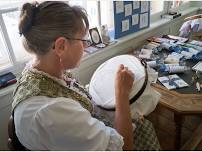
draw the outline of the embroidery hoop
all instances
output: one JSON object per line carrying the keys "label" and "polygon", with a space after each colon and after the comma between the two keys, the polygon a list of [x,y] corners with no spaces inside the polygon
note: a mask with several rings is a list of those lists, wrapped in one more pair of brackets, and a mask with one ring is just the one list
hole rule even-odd
{"label": "embroidery hoop", "polygon": [[[148,83],[148,76],[147,67],[147,63],[143,60],[136,57],[143,67],[144,69],[144,75],[145,77],[141,87],[135,94],[131,99],[130,97],[129,103],[130,101],[130,105],[134,103],[136,101],[137,101],[138,98],[142,95],[146,88]],[[105,107],[100,105],[96,105],[102,109],[109,111],[115,111],[115,107]]]}

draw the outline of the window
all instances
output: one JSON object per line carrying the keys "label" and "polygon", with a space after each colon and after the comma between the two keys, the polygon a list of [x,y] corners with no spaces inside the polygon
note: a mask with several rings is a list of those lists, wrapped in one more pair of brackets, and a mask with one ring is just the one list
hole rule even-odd
{"label": "window", "polygon": [[164,5],[164,1],[151,1],[151,14],[153,14],[158,13],[163,11]]}
{"label": "window", "polygon": [[182,7],[189,3],[189,0],[182,0],[184,1],[180,0],[173,0],[171,1],[170,2],[169,11],[173,11],[177,12],[181,10],[181,8],[185,8],[186,7]]}
{"label": "window", "polygon": [[18,31],[19,11],[18,9],[20,5],[20,0],[7,0],[9,1],[4,1],[0,3],[0,72],[1,74],[5,72],[6,71],[10,71],[7,69],[18,69],[17,66],[22,65],[21,63],[28,59],[30,56],[25,50],[22,45],[21,39]]}
{"label": "window", "polygon": [[4,69],[10,66],[11,66],[11,62],[10,62],[7,48],[3,37],[2,30],[0,33],[0,70]]}
{"label": "window", "polygon": [[16,58],[16,61],[22,61],[28,59],[30,56],[25,50],[23,46],[22,45],[21,38],[19,34],[18,27],[19,17],[20,11],[14,11],[5,13],[2,14],[3,18],[6,28],[11,44],[15,58]]}
{"label": "window", "polygon": [[186,0],[182,0],[184,1],[178,0],[174,0],[170,2],[172,2],[171,8],[176,8],[181,6],[181,5],[186,3],[190,1]]}
{"label": "window", "polygon": [[110,29],[114,27],[114,20],[113,9],[113,5],[112,1],[108,0],[110,1],[106,0],[102,0],[101,2],[100,0],[100,5],[101,21],[101,25],[103,25],[107,24]]}
{"label": "window", "polygon": [[87,4],[87,8],[86,9],[89,16],[90,27],[94,27],[99,26],[98,10],[98,1],[96,1],[88,0],[86,6]]}
{"label": "window", "polygon": [[90,24],[90,28],[96,27],[102,25],[107,24],[109,28],[112,28],[113,26],[113,1],[107,0],[99,0],[101,1],[93,0],[70,0],[68,1],[70,5],[77,5],[81,6],[86,9],[88,16],[88,17]]}
{"label": "window", "polygon": [[98,26],[99,26],[98,9],[98,1],[92,0],[70,0],[68,1],[70,5],[76,5],[81,6],[86,9],[88,16],[88,17],[90,24],[90,28],[92,28]]}

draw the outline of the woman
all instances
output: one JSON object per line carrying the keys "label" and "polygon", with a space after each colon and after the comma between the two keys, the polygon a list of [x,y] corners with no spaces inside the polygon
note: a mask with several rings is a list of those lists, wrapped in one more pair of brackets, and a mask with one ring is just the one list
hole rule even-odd
{"label": "woman", "polygon": [[185,21],[181,27],[179,31],[180,31],[180,32],[179,36],[189,38],[195,40],[197,40],[201,41],[202,39],[202,14],[196,14],[198,15],[194,15],[186,18],[183,20]]}
{"label": "woman", "polygon": [[23,36],[23,44],[26,50],[34,55],[36,59],[25,68],[14,92],[13,110],[16,134],[21,144],[29,150],[133,150],[133,130],[131,117],[129,107],[129,95],[133,82],[133,76],[132,72],[122,65],[118,69],[115,82],[116,106],[114,128],[107,126],[107,121],[104,123],[96,116],[90,96],[87,92],[70,74],[64,71],[79,66],[82,56],[84,48],[87,46],[85,36],[87,33],[89,25],[85,11],[78,7],[72,7],[63,2],[43,2],[39,4],[34,4],[28,3],[24,4],[21,11],[19,27],[20,34]]}

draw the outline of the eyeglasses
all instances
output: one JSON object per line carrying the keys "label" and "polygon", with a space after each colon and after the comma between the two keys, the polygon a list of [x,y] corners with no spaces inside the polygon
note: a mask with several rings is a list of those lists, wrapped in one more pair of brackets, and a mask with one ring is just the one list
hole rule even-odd
{"label": "eyeglasses", "polygon": [[75,38],[64,37],[67,39],[71,40],[75,40],[82,41],[85,46],[90,46],[91,45],[91,41],[87,39],[83,39]]}

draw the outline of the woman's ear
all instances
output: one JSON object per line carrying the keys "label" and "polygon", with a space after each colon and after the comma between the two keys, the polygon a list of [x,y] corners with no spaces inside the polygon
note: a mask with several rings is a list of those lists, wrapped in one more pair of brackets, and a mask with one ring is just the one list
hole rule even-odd
{"label": "woman's ear", "polygon": [[66,45],[68,44],[66,39],[64,37],[61,37],[57,38],[54,44],[54,50],[57,54],[57,55],[61,56],[64,52],[65,51],[67,46]]}

